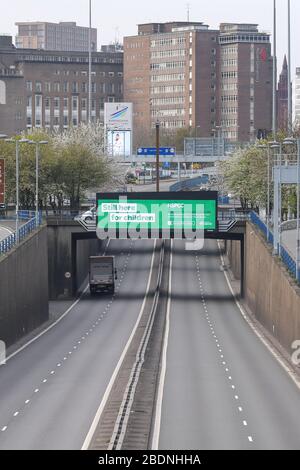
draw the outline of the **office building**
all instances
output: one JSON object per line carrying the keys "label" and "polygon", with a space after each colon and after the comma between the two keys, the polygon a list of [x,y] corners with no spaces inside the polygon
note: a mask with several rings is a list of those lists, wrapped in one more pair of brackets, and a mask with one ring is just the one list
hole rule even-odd
{"label": "office building", "polygon": [[[88,53],[73,52],[41,51],[34,49],[18,49],[13,46],[11,37],[0,37],[0,133],[11,135],[18,133],[25,129],[44,128],[51,130],[62,130],[67,128],[71,125],[76,126],[81,122],[86,122],[88,118]],[[94,52],[92,56],[92,89],[91,116],[93,121],[99,120],[104,123],[104,102],[123,101],[123,52]]]}
{"label": "office building", "polygon": [[300,126],[300,67],[297,67],[296,69],[296,73],[294,89],[294,95],[295,101],[294,99],[295,104],[294,111],[294,115],[295,121],[298,126]]}
{"label": "office building", "polygon": [[[73,51],[84,52],[88,51],[89,43],[89,27],[76,26],[76,22],[62,22],[58,23],[40,22],[19,22],[15,24],[18,28],[18,33],[16,37],[16,48],[35,49],[40,49],[54,51]],[[93,52],[97,50],[97,29],[92,28],[91,33],[91,44]]]}
{"label": "office building", "polygon": [[258,31],[257,25],[239,24],[221,24],[219,31],[199,22],[145,23],[138,26],[138,35],[124,38],[124,99],[133,103],[135,129],[140,140],[147,136],[158,119],[164,132],[175,132],[183,128],[200,137],[207,137],[219,130],[226,139],[247,141],[255,139],[259,133],[271,130],[272,104],[272,63],[270,39],[269,35]]}

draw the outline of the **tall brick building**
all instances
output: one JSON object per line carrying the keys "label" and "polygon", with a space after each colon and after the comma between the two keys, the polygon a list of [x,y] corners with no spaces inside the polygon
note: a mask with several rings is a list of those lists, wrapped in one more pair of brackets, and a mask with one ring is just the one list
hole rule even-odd
{"label": "tall brick building", "polygon": [[272,63],[270,39],[268,34],[258,32],[257,25],[237,24],[221,24],[220,30],[211,30],[208,26],[198,22],[171,22],[138,25],[138,36],[125,37],[124,42],[124,100],[133,102],[135,133],[140,141],[148,135],[158,118],[164,132],[175,132],[181,129],[193,130],[196,135],[206,137],[213,133],[218,126],[224,137],[232,140],[254,140],[259,132],[271,130],[272,100]]}
{"label": "tall brick building", "polygon": [[[87,121],[88,109],[88,54],[84,52],[71,52],[45,51],[34,49],[17,49],[13,46],[11,37],[1,36],[0,41],[0,133],[11,135],[33,127],[39,128],[43,127],[53,130],[62,130],[71,125],[76,126],[82,121]],[[110,52],[93,52],[92,57],[92,103],[91,110],[92,120],[104,121],[104,102],[123,101],[123,53],[110,48]]]}

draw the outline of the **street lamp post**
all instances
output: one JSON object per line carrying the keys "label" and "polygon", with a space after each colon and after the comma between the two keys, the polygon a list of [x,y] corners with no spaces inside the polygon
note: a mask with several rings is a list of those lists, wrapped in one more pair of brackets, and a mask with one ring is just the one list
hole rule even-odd
{"label": "street lamp post", "polygon": [[291,13],[290,0],[288,0],[288,132],[290,136],[292,133],[292,90],[291,69]]}
{"label": "street lamp post", "polygon": [[267,207],[266,211],[267,231],[267,240],[269,243],[270,237],[270,221],[271,217],[270,204],[270,188],[271,184],[270,179],[270,169],[271,151],[271,147],[272,143],[268,143],[268,145],[259,145],[258,148],[267,150]]}
{"label": "street lamp post", "polygon": [[274,142],[276,140],[277,126],[277,116],[276,118],[277,108],[276,104],[277,94],[276,86],[277,78],[277,26],[276,21],[277,23],[276,4],[276,0],[273,0],[273,104],[272,109],[273,107],[272,120],[272,129]]}
{"label": "street lamp post", "polygon": [[35,216],[36,224],[38,227],[39,223],[39,169],[40,149],[40,145],[47,145],[49,141],[31,141],[28,143],[32,144],[36,146],[35,159],[36,169],[35,167],[36,179],[35,202]]}
{"label": "street lamp post", "polygon": [[300,139],[298,139],[297,144],[297,234],[296,259],[296,270],[297,280],[300,281]]}
{"label": "street lamp post", "polygon": [[13,143],[15,144],[16,150],[16,160],[15,164],[16,172],[16,223],[15,227],[16,231],[16,244],[20,243],[19,242],[19,145],[22,143],[29,143],[28,139],[23,138],[19,140],[10,139],[6,139],[6,142]]}
{"label": "street lamp post", "polygon": [[89,0],[89,31],[88,35],[89,43],[88,53],[89,57],[88,62],[89,60],[89,69],[88,76],[89,74],[88,80],[89,84],[88,97],[88,119],[89,125],[91,122],[91,108],[92,98],[91,100],[92,92],[91,88],[92,84],[92,78],[91,80],[92,69],[92,61],[91,40],[91,33],[92,13],[92,5],[91,0]]}
{"label": "street lamp post", "polygon": [[160,182],[159,167],[159,163],[160,145],[160,124],[158,120],[156,122],[156,191],[159,192],[160,190]]}

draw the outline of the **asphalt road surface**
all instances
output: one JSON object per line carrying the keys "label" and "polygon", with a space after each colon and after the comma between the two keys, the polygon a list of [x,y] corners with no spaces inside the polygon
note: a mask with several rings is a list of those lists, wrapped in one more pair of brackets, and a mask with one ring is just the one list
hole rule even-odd
{"label": "asphalt road surface", "polygon": [[300,449],[300,392],[295,384],[255,334],[243,318],[233,299],[220,266],[216,242],[211,240],[206,242],[204,251],[198,255],[184,251],[182,241],[175,242],[173,256],[172,285],[169,338],[168,343],[165,379],[163,393],[159,449]]}
{"label": "asphalt road surface", "polygon": [[0,368],[0,449],[77,449],[81,448],[111,377],[130,335],[139,313],[143,301],[150,268],[153,249],[153,241],[111,241],[107,253],[116,255],[118,273],[117,290],[115,297],[108,296],[91,298],[87,293],[82,299],[62,321]]}
{"label": "asphalt road surface", "polygon": [[6,238],[11,234],[12,234],[14,230],[13,229],[12,222],[5,222],[1,221],[0,228],[0,241]]}

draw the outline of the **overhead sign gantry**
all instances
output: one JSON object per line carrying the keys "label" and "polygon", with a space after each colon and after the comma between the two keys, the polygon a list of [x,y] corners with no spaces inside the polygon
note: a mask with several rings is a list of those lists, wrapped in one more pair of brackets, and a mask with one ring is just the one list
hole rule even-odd
{"label": "overhead sign gantry", "polygon": [[99,238],[140,238],[189,239],[198,238],[208,232],[218,231],[217,210],[218,193],[214,191],[191,192],[129,193],[97,193],[97,234]]}

